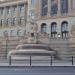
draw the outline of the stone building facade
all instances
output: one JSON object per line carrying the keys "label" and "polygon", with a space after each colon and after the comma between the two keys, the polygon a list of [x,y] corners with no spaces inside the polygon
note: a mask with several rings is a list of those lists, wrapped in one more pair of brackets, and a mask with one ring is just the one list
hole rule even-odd
{"label": "stone building facade", "polygon": [[[74,15],[75,17],[75,4],[74,6],[75,1],[73,0],[37,0],[39,1],[35,0],[29,0],[30,5],[29,3],[29,10],[28,8],[29,12],[29,13],[32,17],[33,19],[34,15],[37,19],[38,28],[38,32],[45,32],[51,35],[52,39],[53,38],[57,37],[57,34],[60,34],[62,38],[67,38],[70,34],[72,26],[74,26],[75,22],[74,17],[75,19]],[[44,24],[44,28],[41,27],[41,24],[43,26]],[[55,32],[57,33],[52,33]]]}
{"label": "stone building facade", "polygon": [[[56,50],[57,50],[60,56],[67,55],[69,55],[70,58],[70,55],[75,55],[75,0],[29,0],[30,4],[29,5],[29,15],[31,15],[32,19],[34,19],[37,24],[38,28],[38,32],[37,30],[39,37],[38,35],[38,40],[40,40],[41,42],[49,44],[50,46],[51,47]],[[40,37],[42,37],[41,40],[40,39]],[[34,14],[31,13],[34,12]]]}
{"label": "stone building facade", "polygon": [[27,0],[16,0],[10,1],[12,0],[8,0],[0,2],[0,37],[11,36],[11,37],[14,36],[23,36],[26,32],[26,22],[27,18],[26,20],[27,16],[28,4]]}
{"label": "stone building facade", "polygon": [[21,37],[25,36],[28,38],[22,38],[22,39],[20,38],[21,43],[25,43],[26,39],[31,40],[36,42],[37,41],[41,43],[43,43],[47,44],[53,49],[58,51],[58,54],[59,56],[64,58],[65,56],[68,57],[72,57],[70,56],[75,55],[75,40],[74,42],[75,38],[75,0],[15,0],[11,1],[7,0],[5,3],[5,1],[0,3],[0,37],[8,37],[6,36],[13,37]]}

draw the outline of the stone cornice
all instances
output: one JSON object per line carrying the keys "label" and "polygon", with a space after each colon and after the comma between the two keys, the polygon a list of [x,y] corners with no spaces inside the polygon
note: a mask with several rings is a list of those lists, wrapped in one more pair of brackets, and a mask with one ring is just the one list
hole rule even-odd
{"label": "stone cornice", "polygon": [[17,4],[24,3],[26,5],[28,5],[28,0],[14,0],[10,1],[4,1],[0,3],[0,7],[10,6],[15,5],[19,5]]}
{"label": "stone cornice", "polygon": [[7,0],[3,1],[0,1],[0,4],[7,3],[15,2],[22,1],[26,1],[24,2],[28,3],[28,0]]}

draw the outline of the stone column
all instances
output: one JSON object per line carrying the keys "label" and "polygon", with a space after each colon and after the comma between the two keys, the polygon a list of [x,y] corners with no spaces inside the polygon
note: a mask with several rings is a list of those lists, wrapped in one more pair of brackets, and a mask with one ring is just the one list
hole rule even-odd
{"label": "stone column", "polygon": [[10,19],[11,17],[11,23],[10,28],[12,26],[12,22],[13,14],[13,7],[11,5],[11,14]]}
{"label": "stone column", "polygon": [[72,0],[68,0],[68,15],[71,15],[72,13],[72,8],[71,10],[72,6],[71,3],[72,5]]}
{"label": "stone column", "polygon": [[47,16],[50,17],[51,15],[50,16],[51,8],[51,0],[48,0],[48,11]]}
{"label": "stone column", "polygon": [[20,17],[20,12],[19,8],[20,8],[18,4],[17,6],[17,25],[19,25]]}
{"label": "stone column", "polygon": [[71,0],[71,11],[72,15],[75,15],[75,0]]}
{"label": "stone column", "polygon": [[25,11],[24,9],[25,15],[24,13],[25,19],[25,27],[27,22],[28,10],[28,4],[26,2],[24,5]]}
{"label": "stone column", "polygon": [[38,6],[37,4],[39,12],[38,13],[38,19],[42,18],[41,17],[41,0],[38,0]]}
{"label": "stone column", "polygon": [[10,6],[10,22],[9,27],[11,26],[12,18],[11,20],[12,16],[12,6]]}
{"label": "stone column", "polygon": [[41,11],[41,3],[40,5],[41,1],[40,3],[41,0],[36,0],[36,3],[34,7],[33,7],[35,15],[36,18],[39,19]]}
{"label": "stone column", "polygon": [[4,21],[3,22],[3,26],[1,27],[5,27],[6,26],[5,21],[6,23],[6,13],[7,15],[6,11],[6,7],[4,7],[3,15],[3,19]]}
{"label": "stone column", "polygon": [[58,0],[58,16],[61,16],[61,2],[60,1],[62,0]]}
{"label": "stone column", "polygon": [[16,4],[17,8],[15,18],[16,16],[16,26],[20,25],[19,24],[19,14],[20,16],[19,12],[19,8],[18,4]]}

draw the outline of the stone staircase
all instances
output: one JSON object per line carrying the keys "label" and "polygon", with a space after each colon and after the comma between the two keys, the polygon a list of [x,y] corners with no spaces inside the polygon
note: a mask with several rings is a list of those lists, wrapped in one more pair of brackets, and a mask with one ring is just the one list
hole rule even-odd
{"label": "stone staircase", "polygon": [[11,37],[7,39],[5,38],[0,39],[0,60],[5,59],[6,59],[8,52],[12,50],[15,50],[17,45],[25,43],[27,43],[27,38],[24,38],[20,37],[19,39],[16,37]]}
{"label": "stone staircase", "polygon": [[[38,41],[40,41],[40,43],[45,43],[50,45],[50,47],[58,52],[58,56],[63,59],[69,59],[69,58],[73,56],[71,55],[75,56],[75,47],[71,48],[71,46],[69,44],[69,39],[60,39],[62,38],[58,39],[60,38],[56,39],[58,38],[54,39],[44,36],[40,36],[39,38],[38,36]],[[0,42],[0,59],[5,59],[7,55],[8,52],[12,50],[16,50],[15,49],[17,45],[27,43],[28,39],[29,38],[20,37],[19,40],[16,36],[16,38],[15,37],[11,38],[10,38],[6,41],[4,37]],[[35,43],[35,41],[31,41],[34,43]]]}
{"label": "stone staircase", "polygon": [[68,60],[71,59],[72,55],[71,53],[71,49],[69,45],[69,39],[57,39],[53,40],[55,39],[50,39],[50,47],[58,52],[58,56],[62,59],[64,60]]}
{"label": "stone staircase", "polygon": [[1,43],[0,44],[0,59],[6,59],[8,52],[12,50],[15,50],[16,46],[17,46],[19,41],[17,39],[13,39],[9,40],[11,39],[7,40],[3,39]]}

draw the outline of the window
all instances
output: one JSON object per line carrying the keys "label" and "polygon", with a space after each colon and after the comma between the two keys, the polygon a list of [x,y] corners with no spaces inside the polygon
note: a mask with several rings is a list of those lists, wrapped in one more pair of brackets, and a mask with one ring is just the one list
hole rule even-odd
{"label": "window", "polygon": [[22,36],[22,30],[17,30],[17,35],[18,37]]}
{"label": "window", "polygon": [[52,16],[57,15],[58,7],[58,0],[51,0],[51,14]]}
{"label": "window", "polygon": [[1,12],[1,14],[2,16],[4,12],[4,8],[0,8]]}
{"label": "window", "polygon": [[41,0],[41,16],[43,16],[47,15],[48,9],[48,0]]}
{"label": "window", "polygon": [[7,10],[7,14],[10,14],[10,7],[6,7]]}
{"label": "window", "polygon": [[10,20],[9,17],[6,21],[6,25],[9,25],[10,24]]}
{"label": "window", "polygon": [[46,24],[44,22],[41,26],[41,33],[46,33]]}
{"label": "window", "polygon": [[35,19],[35,11],[34,10],[30,10],[30,13],[29,14],[31,19]]}
{"label": "window", "polygon": [[51,25],[51,36],[52,38],[56,38],[57,33],[56,28],[57,30],[57,23],[55,22],[54,21]]}
{"label": "window", "polygon": [[68,0],[61,0],[61,13],[63,14],[67,14],[68,12]]}
{"label": "window", "polygon": [[31,0],[31,4],[33,7],[36,3],[36,0]]}
{"label": "window", "polygon": [[1,28],[4,23],[4,20],[2,19],[1,18],[0,24]]}
{"label": "window", "polygon": [[13,23],[11,24],[16,25],[16,18],[13,18]]}
{"label": "window", "polygon": [[17,5],[13,6],[13,14],[15,14],[17,10],[17,6],[15,6]]}
{"label": "window", "polygon": [[6,30],[3,32],[4,36],[4,37],[8,37],[8,32]]}
{"label": "window", "polygon": [[10,34],[11,37],[14,36],[15,32],[16,31],[12,30],[11,29]]}
{"label": "window", "polygon": [[68,22],[64,21],[66,22],[62,22],[61,27],[61,32],[62,38],[67,38],[68,36]]}
{"label": "window", "polygon": [[34,37],[34,33],[31,33],[31,37]]}
{"label": "window", "polygon": [[24,4],[20,4],[22,5],[19,5],[20,9],[20,13],[23,13],[24,11]]}
{"label": "window", "polygon": [[24,17],[21,17],[20,20],[20,24],[23,24],[24,21]]}

